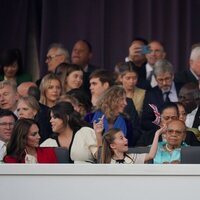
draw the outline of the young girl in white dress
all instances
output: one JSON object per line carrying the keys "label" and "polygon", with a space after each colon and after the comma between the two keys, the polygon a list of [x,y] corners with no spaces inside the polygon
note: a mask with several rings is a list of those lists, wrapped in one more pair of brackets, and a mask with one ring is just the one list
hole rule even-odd
{"label": "young girl in white dress", "polygon": [[150,149],[149,153],[139,154],[133,154],[135,153],[128,154],[128,141],[121,130],[116,128],[111,129],[103,136],[102,141],[101,162],[101,163],[120,164],[118,163],[125,164],[142,164],[147,162],[148,161],[153,159],[157,151],[159,137],[166,128],[164,127],[156,131],[152,145]]}

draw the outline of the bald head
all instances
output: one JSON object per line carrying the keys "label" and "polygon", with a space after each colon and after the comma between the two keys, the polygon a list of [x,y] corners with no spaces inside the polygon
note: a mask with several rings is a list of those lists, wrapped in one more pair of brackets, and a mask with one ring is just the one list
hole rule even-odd
{"label": "bald head", "polygon": [[28,89],[33,86],[36,87],[38,86],[33,82],[24,82],[20,84],[17,88],[18,94],[21,96],[28,96]]}

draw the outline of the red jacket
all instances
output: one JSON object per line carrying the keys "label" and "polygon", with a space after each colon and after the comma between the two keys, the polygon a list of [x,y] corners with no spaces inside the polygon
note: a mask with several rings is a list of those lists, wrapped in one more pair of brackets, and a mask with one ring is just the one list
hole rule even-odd
{"label": "red jacket", "polygon": [[[55,153],[54,148],[48,147],[38,147],[37,149],[36,147],[37,155],[37,159],[38,163],[58,163],[58,160]],[[4,158],[4,162],[7,163],[19,163],[15,157],[8,155],[7,154]],[[25,163],[25,162],[24,158],[20,163]]]}

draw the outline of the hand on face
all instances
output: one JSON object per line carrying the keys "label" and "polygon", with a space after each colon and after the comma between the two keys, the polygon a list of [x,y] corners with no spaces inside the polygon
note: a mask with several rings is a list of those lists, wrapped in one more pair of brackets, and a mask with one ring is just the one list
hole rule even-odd
{"label": "hand on face", "polygon": [[93,127],[95,131],[96,134],[102,134],[102,133],[104,129],[104,122],[103,124],[104,114],[100,119],[99,117],[99,121],[94,121],[93,123]]}

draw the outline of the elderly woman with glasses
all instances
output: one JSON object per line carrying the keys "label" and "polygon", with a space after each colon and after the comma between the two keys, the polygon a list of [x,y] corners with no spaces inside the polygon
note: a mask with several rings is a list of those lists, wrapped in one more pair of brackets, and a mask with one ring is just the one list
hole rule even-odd
{"label": "elderly woman with glasses", "polygon": [[186,137],[186,127],[184,122],[178,119],[170,121],[167,125],[167,129],[165,133],[165,140],[161,142],[159,142],[157,152],[155,157],[154,158],[154,164],[176,164],[180,163],[180,154],[181,146],[187,146],[184,142],[184,141]]}

